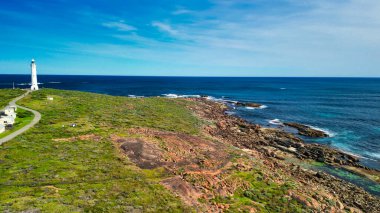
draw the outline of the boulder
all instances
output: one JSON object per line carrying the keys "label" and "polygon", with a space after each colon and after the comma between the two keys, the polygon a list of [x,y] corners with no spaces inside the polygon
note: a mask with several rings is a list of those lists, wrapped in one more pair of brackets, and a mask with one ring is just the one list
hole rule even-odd
{"label": "boulder", "polygon": [[262,104],[247,102],[249,103],[240,102],[236,102],[236,106],[249,107],[251,107],[258,108],[262,106]]}

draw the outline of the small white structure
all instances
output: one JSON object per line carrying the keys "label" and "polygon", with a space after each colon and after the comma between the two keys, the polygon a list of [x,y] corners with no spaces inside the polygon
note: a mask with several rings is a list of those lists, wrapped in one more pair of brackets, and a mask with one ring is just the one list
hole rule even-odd
{"label": "small white structure", "polygon": [[10,116],[15,118],[16,116],[16,111],[17,107],[13,106],[7,106],[4,110],[4,114],[6,114],[6,116]]}
{"label": "small white structure", "polygon": [[49,96],[46,98],[51,101],[55,100],[54,99],[53,97]]}
{"label": "small white structure", "polygon": [[4,132],[5,130],[5,125],[1,124],[0,125],[0,134]]}
{"label": "small white structure", "polygon": [[36,90],[40,89],[38,87],[37,77],[36,66],[34,59],[32,59],[31,64],[31,90],[34,91],[32,90]]}
{"label": "small white structure", "polygon": [[15,122],[15,117],[9,116],[3,116],[5,117],[0,117],[0,126],[1,124],[6,126],[7,125],[13,125]]}
{"label": "small white structure", "polygon": [[17,108],[17,106],[15,105],[8,105],[4,110],[0,112],[0,133],[4,132],[5,131],[7,126],[9,125],[13,125],[15,122],[16,117],[17,113],[16,114]]}

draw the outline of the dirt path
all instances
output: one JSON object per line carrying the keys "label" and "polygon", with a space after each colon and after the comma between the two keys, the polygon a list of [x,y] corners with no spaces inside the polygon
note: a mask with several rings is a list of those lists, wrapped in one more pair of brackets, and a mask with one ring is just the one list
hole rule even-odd
{"label": "dirt path", "polygon": [[32,91],[28,90],[26,93],[16,98],[9,103],[11,105],[15,105],[19,108],[32,112],[34,115],[34,117],[32,121],[28,124],[22,128],[16,131],[5,137],[0,139],[0,145],[1,145],[6,142],[13,139],[14,138],[23,133],[32,127],[37,123],[39,122],[41,118],[41,114],[38,112],[34,110],[24,107],[17,105],[16,102],[20,100],[26,96]]}

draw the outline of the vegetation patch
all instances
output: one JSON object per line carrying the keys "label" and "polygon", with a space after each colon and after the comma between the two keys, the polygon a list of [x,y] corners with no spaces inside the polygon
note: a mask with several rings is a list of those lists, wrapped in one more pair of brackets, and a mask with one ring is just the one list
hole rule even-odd
{"label": "vegetation patch", "polygon": [[0,110],[7,106],[10,101],[19,96],[20,96],[26,92],[20,89],[0,89]]}
{"label": "vegetation patch", "polygon": [[290,196],[291,190],[296,188],[290,181],[282,184],[276,183],[267,178],[260,170],[255,169],[251,171],[239,172],[232,174],[229,178],[235,182],[244,182],[245,186],[235,191],[235,192],[232,196],[222,197],[216,197],[215,202],[230,206],[229,207],[229,212],[249,212],[253,207],[260,212],[302,212],[306,207]]}

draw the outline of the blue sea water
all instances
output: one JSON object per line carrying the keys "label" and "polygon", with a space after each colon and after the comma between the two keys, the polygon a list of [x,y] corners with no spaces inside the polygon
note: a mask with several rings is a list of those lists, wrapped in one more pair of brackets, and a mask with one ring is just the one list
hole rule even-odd
{"label": "blue sea water", "polygon": [[[205,95],[220,99],[261,103],[268,107],[261,109],[253,109],[242,107],[230,110],[231,112],[251,122],[267,126],[280,127],[272,124],[275,118],[280,122],[286,121],[303,123],[329,132],[332,137],[321,139],[303,138],[308,142],[315,142],[329,145],[362,157],[362,162],[369,167],[380,169],[380,78],[250,78],[198,77],[144,77],[110,76],[75,76],[39,75],[40,87],[85,91],[113,95],[126,96],[130,95],[143,96],[161,96],[165,94],[188,95]],[[11,88],[14,81],[17,87],[26,88],[31,78],[27,75],[0,75],[0,88]]]}

